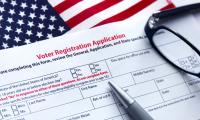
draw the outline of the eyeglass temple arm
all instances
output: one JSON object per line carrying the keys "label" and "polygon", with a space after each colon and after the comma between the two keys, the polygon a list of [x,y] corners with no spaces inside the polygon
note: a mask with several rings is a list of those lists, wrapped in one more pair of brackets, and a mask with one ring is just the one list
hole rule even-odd
{"label": "eyeglass temple arm", "polygon": [[200,3],[195,3],[197,4],[193,4],[179,7],[167,10],[156,13],[153,14],[153,17],[159,18],[163,18],[173,16],[178,14],[183,13],[187,11],[196,10],[194,9],[200,8]]}

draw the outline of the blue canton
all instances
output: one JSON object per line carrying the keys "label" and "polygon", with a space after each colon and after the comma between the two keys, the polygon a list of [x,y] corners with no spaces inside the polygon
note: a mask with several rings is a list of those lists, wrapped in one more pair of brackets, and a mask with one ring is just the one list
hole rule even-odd
{"label": "blue canton", "polygon": [[61,35],[66,32],[70,29],[55,11],[51,5],[45,0],[0,0],[0,49],[4,49],[28,44],[39,41],[54,37]]}

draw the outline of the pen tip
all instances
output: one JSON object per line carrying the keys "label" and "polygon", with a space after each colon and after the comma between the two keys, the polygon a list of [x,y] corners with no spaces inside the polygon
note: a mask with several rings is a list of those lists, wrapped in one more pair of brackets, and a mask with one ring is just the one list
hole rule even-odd
{"label": "pen tip", "polygon": [[112,85],[112,84],[109,80],[108,83],[111,87]]}
{"label": "pen tip", "polygon": [[113,92],[119,100],[121,102],[126,109],[128,105],[134,102],[134,100],[123,90],[116,84],[113,82],[109,81],[108,83],[110,86]]}
{"label": "pen tip", "polygon": [[114,93],[115,90],[119,88],[119,86],[118,86],[113,82],[109,81],[108,83],[111,88],[113,91]]}

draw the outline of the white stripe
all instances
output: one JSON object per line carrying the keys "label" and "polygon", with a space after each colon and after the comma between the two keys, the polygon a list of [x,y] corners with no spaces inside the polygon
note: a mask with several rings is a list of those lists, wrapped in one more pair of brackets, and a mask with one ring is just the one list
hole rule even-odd
{"label": "white stripe", "polygon": [[173,3],[177,6],[181,6],[190,4],[199,3],[200,3],[200,0],[172,0]]}
{"label": "white stripe", "polygon": [[65,21],[69,21],[68,20],[84,10],[99,3],[103,1],[104,0],[86,0],[82,1],[71,7],[60,14],[61,18]]}
{"label": "white stripe", "polygon": [[123,11],[127,9],[133,5],[140,1],[141,0],[125,0],[121,2],[118,3],[118,4],[111,6],[113,7],[108,8],[105,10],[87,19],[70,30],[71,31],[73,32],[76,31],[90,28],[102,21],[106,19]]}
{"label": "white stripe", "polygon": [[66,0],[48,0],[49,3],[54,7],[64,1]]}

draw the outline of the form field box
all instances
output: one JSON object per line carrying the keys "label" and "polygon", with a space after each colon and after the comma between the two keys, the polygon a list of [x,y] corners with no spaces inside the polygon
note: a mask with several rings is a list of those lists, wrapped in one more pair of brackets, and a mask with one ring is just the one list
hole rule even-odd
{"label": "form field box", "polygon": [[[110,86],[108,84],[108,80],[106,80],[98,82],[92,84],[86,85],[81,87],[80,89],[84,97],[88,97],[93,96],[111,91]],[[133,78],[132,80],[131,74],[126,74],[124,75],[118,76],[111,79],[109,79],[109,81],[111,81],[115,82],[115,83],[120,85],[120,87],[124,87],[129,85],[133,85],[134,83]]]}
{"label": "form field box", "polygon": [[149,94],[135,98],[136,101],[144,108],[157,104],[164,102],[159,92],[156,92]]}
{"label": "form field box", "polygon": [[82,96],[79,89],[78,88],[74,88],[76,89],[73,89],[57,93],[55,93],[51,95],[42,97],[32,100],[28,101],[28,104],[31,111],[32,112],[41,111],[39,110],[45,109],[56,106],[67,103],[82,99]]}
{"label": "form field box", "polygon": [[189,90],[185,83],[178,85],[176,85],[176,86],[161,90],[160,92],[165,101],[177,98],[182,96],[185,95],[189,94]]}
{"label": "form field box", "polygon": [[126,90],[128,94],[132,97],[139,97],[139,96],[148,94],[154,92],[158,91],[158,89],[154,81],[150,81],[148,82],[141,83],[139,84],[133,85],[129,87],[124,88],[125,92]]}
{"label": "form field box", "polygon": [[148,68],[142,70],[136,71],[132,73],[134,79],[136,83],[139,83],[147,81],[154,79],[156,79],[160,77],[166,76],[170,74],[176,73],[177,72],[173,67],[168,64],[163,64],[161,65],[160,65]]}
{"label": "form field box", "polygon": [[[95,109],[82,113],[71,116],[70,116],[63,120],[76,120],[74,119],[72,118],[80,118],[79,120],[98,120],[96,119],[101,120],[120,120],[122,119],[117,119],[116,116],[120,116],[120,112],[119,112],[117,107],[115,104],[111,105],[110,105],[103,107]],[[83,117],[81,117],[84,114],[89,116]],[[115,118],[116,119],[111,119],[111,118]],[[79,119],[75,119],[77,120]]]}
{"label": "form field box", "polygon": [[107,94],[96,95],[98,96],[91,97],[92,102],[95,108],[97,108],[109,105],[116,103],[115,102],[111,93],[105,93]]}
{"label": "form field box", "polygon": [[[77,114],[93,110],[94,108],[92,104],[90,99],[89,98],[87,99],[83,99],[73,102],[72,102],[65,104],[61,104],[58,106],[53,107],[39,111],[40,112],[35,112],[31,114],[29,114],[25,116],[27,120],[38,120],[39,117],[39,120],[56,120],[69,116],[77,115]],[[52,102],[50,103],[52,104],[58,102],[56,101]],[[36,106],[41,108],[43,107],[41,106]],[[73,97],[75,96],[70,96]]]}
{"label": "form field box", "polygon": [[194,80],[187,82],[187,84],[191,92],[195,92],[200,91],[200,80],[199,79],[195,79],[197,80]]}
{"label": "form field box", "polygon": [[156,79],[155,81],[159,89],[163,89],[169,87],[171,87],[178,84],[184,83],[184,79],[182,77],[179,73],[174,73],[176,74],[172,74],[161,78]]}
{"label": "form field box", "polygon": [[118,56],[107,60],[108,66],[110,69],[111,73],[113,76],[117,76],[122,74],[131,72],[143,69],[154,66],[162,64],[164,64],[164,62],[153,50],[149,49],[147,50],[142,50],[130,53],[123,55]]}

